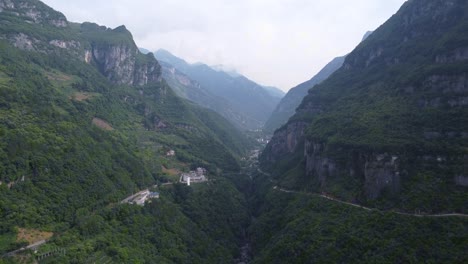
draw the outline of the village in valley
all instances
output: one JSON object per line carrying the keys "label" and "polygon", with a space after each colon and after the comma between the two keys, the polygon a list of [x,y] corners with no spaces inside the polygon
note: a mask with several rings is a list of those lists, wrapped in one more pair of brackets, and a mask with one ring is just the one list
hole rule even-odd
{"label": "village in valley", "polygon": [[[206,177],[207,171],[204,167],[199,167],[194,170],[187,172],[178,172],[179,177],[178,182],[191,186],[191,184],[207,182],[208,178]],[[150,189],[146,189],[139,192],[128,197],[121,201],[122,204],[133,204],[141,206],[144,206],[146,202],[150,202],[154,199],[158,199],[161,195],[159,193],[154,191],[150,191]],[[175,150],[169,150],[166,154],[167,157],[175,157]],[[161,186],[170,185],[174,184],[176,182],[169,182],[161,185]],[[156,184],[153,188],[159,187]]]}
{"label": "village in valley", "polygon": [[205,175],[206,173],[206,169],[204,168],[198,167],[195,171],[191,171],[187,173],[182,173],[179,181],[182,183],[186,183],[189,187],[191,184],[192,183],[199,183],[208,181]]}

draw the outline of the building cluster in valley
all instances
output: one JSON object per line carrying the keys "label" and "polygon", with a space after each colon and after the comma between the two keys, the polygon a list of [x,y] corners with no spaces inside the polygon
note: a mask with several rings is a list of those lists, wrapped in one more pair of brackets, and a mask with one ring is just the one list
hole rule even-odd
{"label": "building cluster in valley", "polygon": [[152,192],[147,189],[139,192],[123,200],[121,203],[135,204],[137,205],[144,206],[145,202],[150,200],[153,199],[159,198],[159,193],[157,192]]}
{"label": "building cluster in valley", "polygon": [[182,183],[186,183],[189,187],[191,183],[198,183],[207,181],[207,179],[205,175],[207,171],[206,170],[205,168],[198,167],[195,171],[191,171],[187,173],[182,173],[180,178],[180,182]]}

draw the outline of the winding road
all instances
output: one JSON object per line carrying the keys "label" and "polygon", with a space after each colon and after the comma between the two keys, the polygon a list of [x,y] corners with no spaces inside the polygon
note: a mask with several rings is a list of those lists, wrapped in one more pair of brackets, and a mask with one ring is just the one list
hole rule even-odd
{"label": "winding road", "polygon": [[[371,208],[367,207],[357,204],[340,200],[329,196],[324,194],[313,193],[307,192],[303,192],[292,190],[285,189],[274,185],[273,189],[277,191],[287,193],[300,194],[310,196],[320,197],[328,200],[342,204],[359,208],[365,210],[370,211],[385,212],[389,212],[401,215],[411,216],[418,217],[431,217],[435,218],[450,217],[468,217],[467,214],[454,213],[444,214],[418,214],[408,213],[391,210],[387,211],[388,210],[382,210],[375,208]],[[257,169],[258,172],[268,177],[269,181],[273,184],[273,180],[271,178],[271,174],[264,172],[260,169]]]}

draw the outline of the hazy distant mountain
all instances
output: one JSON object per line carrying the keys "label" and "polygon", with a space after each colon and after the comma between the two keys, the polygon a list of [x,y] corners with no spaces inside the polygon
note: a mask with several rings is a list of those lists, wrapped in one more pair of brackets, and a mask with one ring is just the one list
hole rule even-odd
{"label": "hazy distant mountain", "polygon": [[272,132],[280,127],[287,122],[290,117],[294,115],[296,109],[300,104],[310,88],[326,79],[343,65],[344,60],[345,56],[334,58],[330,63],[329,63],[316,75],[311,79],[293,88],[286,94],[273,112],[271,116],[266,123],[264,129],[267,131]]}
{"label": "hazy distant mountain", "polygon": [[217,71],[221,71],[226,73],[230,75],[232,77],[236,78],[241,76],[241,74],[239,73],[234,69],[230,67],[220,64],[219,65],[215,65],[209,66],[212,68]]}
{"label": "hazy distant mountain", "polygon": [[198,83],[182,72],[177,69],[172,65],[161,60],[159,62],[162,68],[162,76],[176,93],[176,94],[197,104],[206,108],[208,108],[218,113],[224,117],[237,127],[245,130],[250,128],[249,125],[255,125],[257,120],[252,120],[247,116],[235,110],[228,100],[222,97],[213,94]]}
{"label": "hazy distant mountain", "polygon": [[[296,109],[300,104],[305,96],[306,96],[309,89],[325,80],[343,65],[346,56],[342,56],[334,59],[330,62],[317,74],[311,79],[293,88],[286,94],[273,112],[271,116],[266,123],[264,129],[269,132],[273,132],[279,128],[287,122],[290,117],[294,115]],[[364,34],[363,40],[370,36],[374,31],[369,31]]]}
{"label": "hazy distant mountain", "polygon": [[139,48],[139,51],[143,54],[147,54],[151,52],[152,51],[143,48]]}
{"label": "hazy distant mountain", "polygon": [[266,89],[258,84],[241,75],[233,77],[231,74],[211,68],[207,65],[200,63],[194,64],[190,64],[179,58],[164,50],[160,50],[155,53],[156,58],[160,61],[168,63],[172,65],[178,70],[197,82],[207,91],[213,95],[224,99],[232,106],[232,110],[240,114],[237,118],[238,120],[229,119],[234,123],[238,124],[247,129],[258,129],[262,127],[274,109],[281,99],[277,95],[273,96],[270,89]]}
{"label": "hazy distant mountain", "polygon": [[286,93],[282,90],[276,87],[270,86],[263,86],[263,88],[267,90],[271,95],[275,97],[282,98],[284,97]]}

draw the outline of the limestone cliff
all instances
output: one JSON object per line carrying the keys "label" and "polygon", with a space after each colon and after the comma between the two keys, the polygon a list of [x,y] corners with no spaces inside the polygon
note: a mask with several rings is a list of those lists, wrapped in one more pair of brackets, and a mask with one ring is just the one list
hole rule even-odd
{"label": "limestone cliff", "polygon": [[95,63],[100,71],[113,83],[123,85],[134,85],[141,86],[153,82],[161,81],[161,67],[157,61],[151,53],[145,55],[141,54],[133,40],[131,33],[123,25],[114,29],[110,29],[105,27],[99,27],[97,24],[85,23],[81,25],[84,38],[90,41],[90,50],[86,51],[85,57],[91,55],[87,61]]}
{"label": "limestone cliff", "polygon": [[74,23],[69,23],[63,14],[54,10],[37,0],[0,0],[0,40],[4,39],[19,49],[44,53],[60,56],[64,52],[68,52],[78,59],[87,63],[95,65],[101,73],[107,77],[113,84],[142,86],[152,82],[157,82],[161,80],[161,67],[152,54],[143,55],[138,50],[131,34],[124,26],[111,29],[91,23],[78,24]]}
{"label": "limestone cliff", "polygon": [[[160,67],[157,61],[149,55],[142,55],[138,53],[139,52],[132,47],[120,44],[122,45],[110,45],[106,46],[98,45],[92,45],[92,49],[91,53],[94,61],[98,66],[101,72],[111,81],[116,84],[135,85],[141,86],[151,82],[161,81],[161,74]],[[145,56],[144,60],[148,60],[145,62],[138,61],[140,56]]]}
{"label": "limestone cliff", "polygon": [[[462,211],[467,210],[462,201],[467,198],[466,189],[468,136],[468,93],[466,49],[468,43],[460,33],[467,29],[468,5],[465,1],[413,0],[403,5],[402,9],[345,58],[344,66],[328,79],[311,89],[289,122],[277,131],[261,156],[262,166],[270,170],[281,183],[293,187],[328,193],[347,199],[370,203],[377,200],[382,204],[412,208],[417,208],[432,203],[436,211],[451,208]],[[296,175],[293,181],[291,175]]]}
{"label": "limestone cliff", "polygon": [[0,12],[4,12],[19,17],[23,18],[32,23],[39,24],[46,24],[54,26],[60,28],[67,27],[68,23],[65,17],[62,13],[56,11],[39,1],[15,0],[0,0]]}

